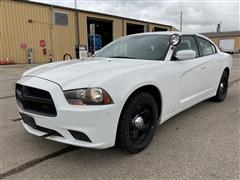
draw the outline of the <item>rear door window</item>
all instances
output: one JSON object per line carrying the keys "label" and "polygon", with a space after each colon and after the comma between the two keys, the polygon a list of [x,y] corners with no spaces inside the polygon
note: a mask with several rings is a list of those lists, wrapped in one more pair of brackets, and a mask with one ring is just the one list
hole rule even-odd
{"label": "rear door window", "polygon": [[205,39],[198,37],[197,38],[199,44],[200,54],[202,56],[210,55],[216,53],[216,50],[212,43]]}

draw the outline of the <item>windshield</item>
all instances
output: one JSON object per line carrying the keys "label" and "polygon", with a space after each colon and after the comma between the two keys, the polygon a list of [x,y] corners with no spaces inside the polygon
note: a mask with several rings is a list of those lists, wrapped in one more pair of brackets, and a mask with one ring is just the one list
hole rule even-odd
{"label": "windshield", "polygon": [[115,41],[111,43],[98,52],[94,57],[116,58],[138,59],[149,60],[164,60],[168,50],[169,44],[169,35],[138,35],[136,36],[128,36]]}

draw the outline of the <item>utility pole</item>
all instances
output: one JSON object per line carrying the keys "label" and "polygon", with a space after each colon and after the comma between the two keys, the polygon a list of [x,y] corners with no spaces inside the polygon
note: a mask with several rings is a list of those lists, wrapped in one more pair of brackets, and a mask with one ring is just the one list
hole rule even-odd
{"label": "utility pole", "polygon": [[182,23],[183,15],[181,10],[180,15],[180,32],[182,32]]}

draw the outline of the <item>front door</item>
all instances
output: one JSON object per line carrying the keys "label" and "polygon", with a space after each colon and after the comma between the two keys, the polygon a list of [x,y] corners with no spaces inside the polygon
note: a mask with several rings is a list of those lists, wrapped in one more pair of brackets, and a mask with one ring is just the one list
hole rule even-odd
{"label": "front door", "polygon": [[[176,48],[173,54],[174,65],[176,73],[179,79],[179,85],[178,83],[179,91],[179,100],[180,100],[179,104],[181,108],[184,108],[190,106],[198,101],[204,97],[205,97],[208,92],[209,87],[206,83],[208,76],[207,72],[208,70],[208,62],[209,62],[208,58],[202,57],[200,57],[200,55],[195,37],[193,36],[182,36],[182,38],[181,42]],[[181,51],[179,50],[194,50],[196,53],[196,58],[192,59],[184,60],[180,60],[174,59],[174,55],[177,51]]]}

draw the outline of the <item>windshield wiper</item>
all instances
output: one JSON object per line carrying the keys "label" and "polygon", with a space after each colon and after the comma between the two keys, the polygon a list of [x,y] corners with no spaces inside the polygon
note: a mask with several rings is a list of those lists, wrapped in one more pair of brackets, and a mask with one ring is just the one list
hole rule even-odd
{"label": "windshield wiper", "polygon": [[107,58],[120,58],[133,59],[137,59],[133,57],[123,56],[112,56]]}

